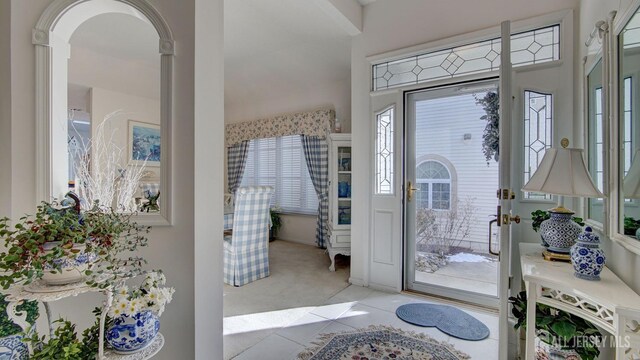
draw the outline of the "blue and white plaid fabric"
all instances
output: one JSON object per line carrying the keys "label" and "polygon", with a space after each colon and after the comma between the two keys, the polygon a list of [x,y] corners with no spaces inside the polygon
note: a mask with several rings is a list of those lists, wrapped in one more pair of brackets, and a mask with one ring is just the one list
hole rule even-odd
{"label": "blue and white plaid fabric", "polygon": [[227,148],[227,158],[228,190],[232,195],[236,192],[242,181],[248,153],[249,145],[249,141],[245,140]]}
{"label": "blue and white plaid fabric", "polygon": [[318,247],[325,248],[325,241],[327,236],[328,214],[328,192],[329,188],[328,173],[328,145],[325,139],[314,136],[308,136],[302,135],[302,141],[303,149],[308,170],[315,190],[318,196],[319,203],[318,208],[318,214],[316,230],[316,242]]}
{"label": "blue and white plaid fabric", "polygon": [[236,193],[235,211],[233,218],[233,231],[232,236],[224,236],[224,282],[231,285],[240,286],[264,277],[269,276],[269,260],[268,256],[269,236],[269,224],[270,220],[269,203],[274,191],[273,187],[263,186],[239,187]]}

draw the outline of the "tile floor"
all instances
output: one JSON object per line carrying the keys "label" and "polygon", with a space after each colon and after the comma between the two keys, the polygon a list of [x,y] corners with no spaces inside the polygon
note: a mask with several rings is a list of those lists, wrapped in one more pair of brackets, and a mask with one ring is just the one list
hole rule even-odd
{"label": "tile floor", "polygon": [[331,298],[323,306],[299,308],[256,314],[244,315],[240,317],[229,317],[224,319],[224,334],[225,358],[239,360],[255,359],[264,360],[277,360],[296,359],[297,354],[311,344],[320,333],[331,333],[382,324],[413,331],[426,333],[436,339],[450,342],[458,349],[470,355],[472,359],[491,360],[498,359],[498,317],[496,313],[475,308],[460,306],[463,310],[485,323],[490,329],[490,337],[481,341],[466,341],[453,338],[434,328],[422,328],[403,322],[395,316],[395,309],[402,304],[413,302],[443,302],[435,299],[404,294],[391,294],[356,286],[350,286]]}

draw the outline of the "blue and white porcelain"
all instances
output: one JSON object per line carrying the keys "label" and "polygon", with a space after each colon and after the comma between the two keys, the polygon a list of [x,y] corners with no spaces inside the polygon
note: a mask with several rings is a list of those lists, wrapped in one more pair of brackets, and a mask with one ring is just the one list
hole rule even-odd
{"label": "blue and white porcelain", "polygon": [[24,344],[22,340],[22,336],[18,335],[13,335],[0,338],[0,360],[28,360],[29,358],[28,346]]}
{"label": "blue and white porcelain", "polygon": [[[42,279],[47,285],[64,285],[82,281],[84,280],[84,272],[88,269],[90,265],[96,261],[97,255],[91,252],[85,252],[85,245],[79,244],[72,247],[78,251],[75,255],[63,258],[55,259],[53,264],[45,264],[44,269],[44,273]],[[56,243],[48,243],[44,245],[45,253],[52,251],[51,248],[57,245]],[[60,270],[55,270],[54,265],[60,266]]]}
{"label": "blue and white porcelain", "polygon": [[575,272],[576,277],[587,280],[600,280],[600,274],[605,264],[606,258],[604,252],[599,246],[600,242],[599,237],[594,233],[590,227],[586,227],[585,232],[578,237],[577,243],[571,248],[571,259]]}
{"label": "blue and white porcelain", "polygon": [[107,330],[106,336],[106,340],[116,353],[123,354],[130,354],[142,350],[152,343],[159,331],[160,327],[160,322],[158,316],[154,314],[151,310],[144,310],[132,316],[126,315],[117,316],[114,320],[114,325]]}
{"label": "blue and white porcelain", "polygon": [[545,242],[548,244],[548,250],[553,252],[567,254],[570,252],[571,247],[575,244],[576,240],[582,231],[582,227],[573,221],[572,218],[573,212],[557,212],[550,210],[550,218],[542,222],[540,226],[540,234]]}

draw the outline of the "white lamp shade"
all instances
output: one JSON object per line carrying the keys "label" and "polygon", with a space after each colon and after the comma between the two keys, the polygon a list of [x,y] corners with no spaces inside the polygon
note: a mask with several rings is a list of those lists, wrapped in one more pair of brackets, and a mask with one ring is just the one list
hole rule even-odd
{"label": "white lamp shade", "polygon": [[640,150],[636,150],[631,166],[627,174],[624,179],[623,190],[624,198],[640,198]]}
{"label": "white lamp shade", "polygon": [[590,176],[585,163],[582,149],[562,148],[552,148],[547,150],[538,168],[531,178],[523,188],[523,191],[543,193],[566,196],[599,198],[604,196],[597,188]]}

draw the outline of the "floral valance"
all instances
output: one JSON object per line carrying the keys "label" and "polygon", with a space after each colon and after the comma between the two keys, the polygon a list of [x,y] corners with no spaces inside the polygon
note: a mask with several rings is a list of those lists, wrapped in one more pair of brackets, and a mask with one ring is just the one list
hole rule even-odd
{"label": "floral valance", "polygon": [[323,109],[318,111],[304,112],[277,116],[270,118],[262,119],[246,122],[225,125],[226,135],[226,145],[231,146],[246,140],[294,135],[298,135],[317,136],[324,139],[334,126],[335,118],[335,113],[333,109]]}

